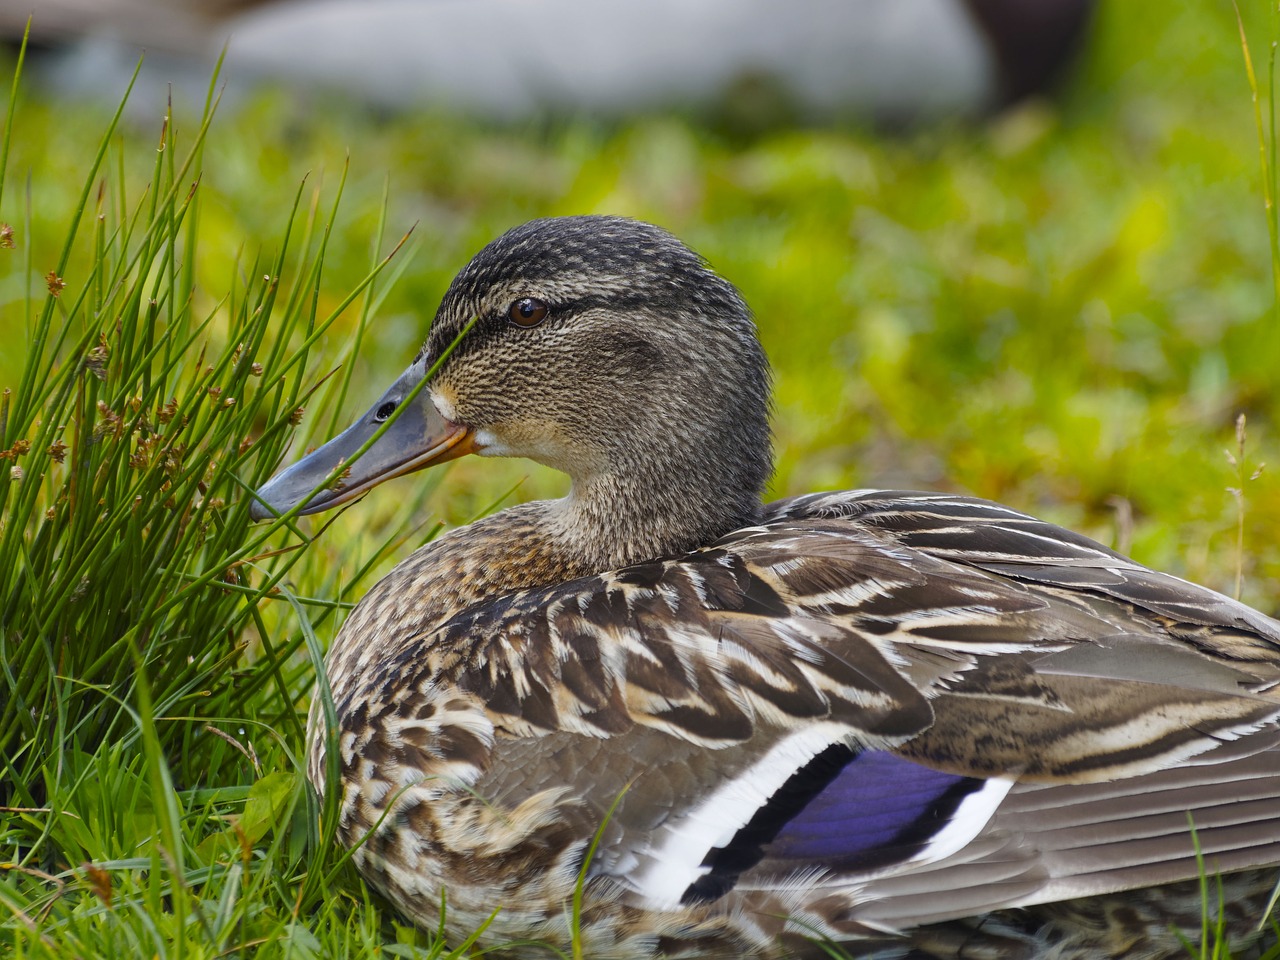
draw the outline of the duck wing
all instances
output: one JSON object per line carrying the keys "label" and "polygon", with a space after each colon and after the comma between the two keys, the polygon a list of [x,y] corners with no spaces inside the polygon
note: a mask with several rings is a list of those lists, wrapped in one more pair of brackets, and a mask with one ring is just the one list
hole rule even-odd
{"label": "duck wing", "polygon": [[[807,496],[773,505],[773,522],[844,519],[884,532],[895,545],[1026,586],[1045,602],[1044,617],[1081,625],[1070,609],[1098,621],[1060,648],[976,656],[971,667],[933,686],[931,727],[898,747],[893,756],[957,775],[997,776],[1014,771],[1017,778],[979,834],[961,850],[862,882],[846,917],[868,923],[909,926],[1012,906],[1031,905],[1195,878],[1203,869],[1225,872],[1280,864],[1280,623],[1221,594],[1141,566],[1091,540],[988,501],[937,494],[880,491]],[[895,642],[908,661],[920,656],[944,636],[958,651],[986,636],[987,612],[977,612],[956,633],[924,627],[907,596],[897,593],[880,601],[897,606]],[[839,780],[781,833],[843,832],[836,814],[818,827],[804,821],[857,803],[841,804]]]}
{"label": "duck wing", "polygon": [[431,638],[436,678],[482,701],[495,729],[495,746],[475,789],[508,809],[540,791],[569,788],[575,799],[560,812],[588,835],[601,831],[594,873],[617,880],[633,902],[656,909],[731,902],[758,914],[802,915],[818,931],[844,936],[1197,876],[1189,812],[1211,869],[1232,870],[1280,864],[1280,623],[1219,594],[1149,570],[1081,536],[985,501],[934,494],[855,492],[796,498],[770,506],[762,522],[694,553],[489,601],[459,614]]}

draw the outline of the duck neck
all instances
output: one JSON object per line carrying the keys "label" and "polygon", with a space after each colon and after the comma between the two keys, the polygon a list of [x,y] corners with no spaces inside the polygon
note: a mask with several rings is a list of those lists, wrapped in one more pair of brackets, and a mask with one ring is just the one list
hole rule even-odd
{"label": "duck neck", "polygon": [[557,503],[548,518],[549,532],[562,552],[598,572],[684,552],[713,541],[759,517],[760,505],[758,491],[735,489],[713,470],[687,466],[676,468],[666,464],[650,464],[643,470],[605,472],[574,478],[569,496]]}

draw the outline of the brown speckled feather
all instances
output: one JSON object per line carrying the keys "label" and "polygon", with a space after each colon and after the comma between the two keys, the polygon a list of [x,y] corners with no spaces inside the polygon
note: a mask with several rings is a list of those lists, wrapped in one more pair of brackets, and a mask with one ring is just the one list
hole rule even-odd
{"label": "brown speckled feather", "polygon": [[[312,499],[304,513],[348,501],[386,478],[467,452],[532,458],[571,475],[565,500],[520,505],[439,538],[396,567],[351,613],[326,658],[338,723],[329,740],[318,707],[311,713],[310,779],[341,792],[341,835],[366,878],[410,918],[434,929],[443,895],[449,934],[463,938],[488,921],[481,943],[525,957],[537,941],[597,959],[825,956],[824,939],[876,960],[941,957],[993,960],[1172,960],[1201,928],[1200,865],[1225,873],[1222,919],[1242,950],[1266,905],[1280,860],[1280,623],[1214,592],[1147,569],[1085,538],[993,503],[945,494],[869,491],[809,495],[760,506],[770,466],[767,365],[743,300],[698,257],[659,228],[615,218],[573,217],[518,226],[485,248],[450,285],[422,352],[363,419],[258,491],[260,517]],[[335,742],[340,783],[325,784],[327,743]],[[311,492],[341,462],[344,485]],[[581,917],[572,918],[581,875]]]}
{"label": "brown speckled feather", "polygon": [[[806,724],[965,776],[1006,776],[1018,781],[980,834],[959,853],[935,863],[859,874],[832,869],[798,880],[795,863],[761,858],[722,901],[696,911],[704,924],[735,918],[757,950],[790,929],[816,929],[836,938],[871,934],[1197,875],[1186,810],[1191,809],[1208,862],[1227,871],[1280,863],[1280,754],[1276,747],[1278,665],[1263,654],[1280,639],[1280,625],[1218,595],[1145,570],[1097,545],[983,501],[926,494],[866,493],[803,498],[773,505],[760,523],[690,555],[524,590],[467,607],[378,665],[372,687],[334,663],[335,695],[344,710],[344,779],[363,785],[357,796],[348,787],[349,839],[354,841],[383,814],[382,802],[416,779],[427,779],[402,797],[398,819],[415,824],[361,850],[366,869],[393,879],[427,859],[450,895],[482,911],[510,897],[556,901],[533,863],[560,863],[554,886],[567,896],[585,844],[604,825],[591,883],[641,911],[634,924],[653,922],[643,891],[628,890],[627,873],[642,868],[664,828]],[[393,580],[376,587],[345,629],[383,622],[411,585]],[[468,552],[509,536],[501,515],[465,531]],[[449,575],[428,550],[404,573],[422,581]],[[980,525],[984,545],[972,562],[956,547]],[[766,918],[770,912],[793,917],[789,928]]]}

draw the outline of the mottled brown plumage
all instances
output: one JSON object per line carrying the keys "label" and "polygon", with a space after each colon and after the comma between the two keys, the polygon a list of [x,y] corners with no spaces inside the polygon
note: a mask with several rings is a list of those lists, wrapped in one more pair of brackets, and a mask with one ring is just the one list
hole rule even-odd
{"label": "mottled brown plumage", "polygon": [[[591,958],[821,956],[824,938],[865,956],[1153,960],[1181,954],[1176,925],[1198,937],[1201,911],[1196,842],[1210,871],[1227,873],[1225,921],[1245,941],[1264,910],[1280,856],[1280,623],[1214,592],[1147,569],[1087,539],[992,503],[940,494],[861,490],[759,504],[769,465],[766,366],[741,298],[687,249],[655,227],[612,218],[564,218],[521,226],[484,249],[449,287],[424,350],[363,421],[259,492],[268,507],[288,509],[397,410],[397,419],[339,489],[319,492],[308,510],[346,501],[384,478],[467,451],[532,458],[569,472],[574,485],[565,501],[526,503],[445,535],[408,558],[370,592],[345,623],[326,660],[336,711],[343,836],[365,876],[409,917],[434,927],[444,890],[450,931],[465,936],[498,909],[483,942],[570,942],[573,893],[586,861],[580,935]],[[324,790],[328,743],[318,710],[311,720],[311,778]]]}

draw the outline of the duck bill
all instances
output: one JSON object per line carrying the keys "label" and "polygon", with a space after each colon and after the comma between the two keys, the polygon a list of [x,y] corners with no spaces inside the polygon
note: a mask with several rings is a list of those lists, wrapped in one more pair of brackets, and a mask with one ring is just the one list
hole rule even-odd
{"label": "duck bill", "polygon": [[[284,513],[303,503],[299,515],[324,511],[357,498],[381,482],[474,452],[472,431],[441,417],[424,388],[401,410],[401,402],[421,377],[421,371],[411,367],[362,417],[336,437],[271,478],[256,494],[249,513],[254,520],[265,520]],[[357,454],[387,419],[388,403],[398,412],[395,420],[358,459]],[[335,470],[343,471],[326,486],[326,481]]]}

